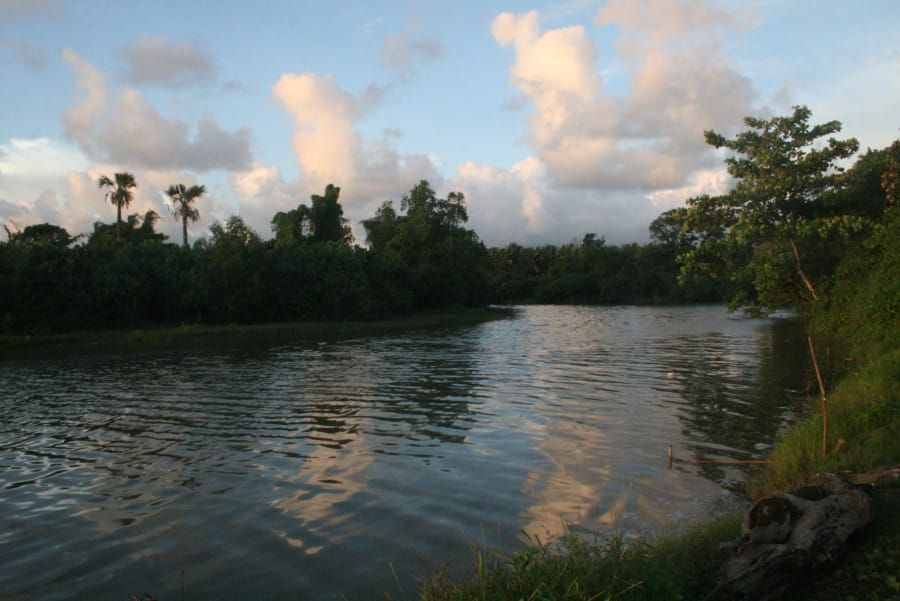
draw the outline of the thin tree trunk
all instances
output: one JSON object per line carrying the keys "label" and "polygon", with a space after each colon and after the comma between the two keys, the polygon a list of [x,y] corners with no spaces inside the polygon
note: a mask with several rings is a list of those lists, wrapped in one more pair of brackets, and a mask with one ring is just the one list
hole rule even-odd
{"label": "thin tree trunk", "polygon": [[[823,457],[826,457],[828,453],[828,439],[829,419],[827,397],[826,392],[817,359],[815,347],[812,336],[808,336],[808,344],[811,357],[816,375],[821,396],[821,404],[823,419],[822,452]],[[814,301],[818,301],[819,298],[815,288],[812,283],[806,275],[803,269],[798,247],[793,237],[789,237],[788,240],[791,246],[795,260],[796,268],[797,272],[803,283],[810,293]]]}
{"label": "thin tree trunk", "polygon": [[184,247],[188,247],[188,235],[187,218],[183,217],[182,222],[183,220],[183,243]]}
{"label": "thin tree trunk", "polygon": [[117,213],[116,236],[116,240],[119,241],[120,239],[121,213],[121,204],[117,203]]}
{"label": "thin tree trunk", "polygon": [[788,240],[792,248],[795,260],[797,271],[803,283],[809,291],[815,301],[819,301],[817,293],[812,283],[806,275],[803,269],[798,248],[793,237],[789,237]]}
{"label": "thin tree trunk", "polygon": [[823,418],[823,430],[822,449],[823,457],[827,456],[828,452],[828,433],[829,421],[827,397],[817,358],[812,336],[808,336],[808,341],[810,353],[813,363],[821,395],[821,403]]}

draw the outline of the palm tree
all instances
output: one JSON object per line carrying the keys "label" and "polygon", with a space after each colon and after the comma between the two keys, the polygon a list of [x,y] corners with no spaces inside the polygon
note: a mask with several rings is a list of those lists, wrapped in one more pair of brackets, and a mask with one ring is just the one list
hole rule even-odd
{"label": "palm tree", "polygon": [[194,185],[189,188],[180,183],[170,186],[165,193],[170,199],[172,203],[172,211],[176,219],[181,219],[183,224],[183,243],[186,248],[188,245],[188,220],[195,222],[199,220],[199,210],[191,204],[206,192],[204,185]]}
{"label": "palm tree", "polygon": [[133,194],[132,189],[137,187],[136,179],[133,174],[124,172],[114,174],[115,181],[104,175],[97,179],[98,188],[110,187],[111,189],[106,193],[105,198],[109,199],[111,203],[117,206],[116,240],[120,240],[120,231],[122,220],[122,210],[123,206],[127,208],[130,203],[133,199]]}

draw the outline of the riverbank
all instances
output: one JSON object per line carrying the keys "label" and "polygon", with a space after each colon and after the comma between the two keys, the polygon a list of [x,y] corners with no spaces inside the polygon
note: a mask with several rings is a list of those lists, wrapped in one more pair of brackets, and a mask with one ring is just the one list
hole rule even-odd
{"label": "riverbank", "polygon": [[[674,536],[628,544],[620,537],[593,541],[573,534],[554,546],[537,543],[508,556],[479,551],[475,556],[474,576],[466,582],[453,582],[441,571],[423,585],[422,601],[462,601],[491,599],[570,600],[608,600],[705,599],[715,587],[716,579],[728,555],[719,551],[719,543],[737,538],[743,515],[740,511]],[[900,464],[900,349],[873,358],[861,368],[847,375],[829,397],[829,455],[822,457],[822,412],[816,412],[786,432],[770,455],[773,462],[752,485],[755,498],[779,490],[789,490],[822,472],[840,473],[848,477]],[[795,600],[844,599],[888,600],[900,597],[900,479],[878,481],[873,492],[873,521],[855,537],[853,545],[834,572],[813,574],[805,581],[799,579],[790,594]]]}
{"label": "riverbank", "polygon": [[24,356],[32,353],[149,350],[176,348],[193,348],[226,344],[251,344],[260,343],[283,344],[293,341],[312,340],[335,340],[343,338],[374,335],[404,331],[465,326],[508,317],[513,314],[513,309],[497,307],[482,308],[462,308],[418,313],[406,316],[376,321],[312,321],[279,323],[212,325],[185,325],[173,327],[139,328],[124,330],[93,330],[46,336],[0,336],[0,358]]}

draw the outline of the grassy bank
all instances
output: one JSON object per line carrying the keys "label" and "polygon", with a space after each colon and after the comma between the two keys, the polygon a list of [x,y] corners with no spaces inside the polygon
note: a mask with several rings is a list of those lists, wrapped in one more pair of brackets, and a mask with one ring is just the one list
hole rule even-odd
{"label": "grassy bank", "polygon": [[871,361],[858,371],[846,376],[828,397],[829,416],[828,455],[822,455],[823,413],[817,412],[787,432],[774,450],[771,457],[775,462],[756,484],[755,493],[760,494],[780,489],[791,489],[807,479],[810,475],[822,472],[840,472],[862,473],[876,468],[900,463],[900,348]]}
{"label": "grassy bank", "polygon": [[0,359],[49,352],[151,350],[239,344],[285,344],[294,341],[312,340],[316,341],[375,335],[406,331],[471,325],[509,316],[513,310],[500,308],[463,308],[421,313],[379,321],[325,321],[255,324],[202,325],[99,331],[94,330],[47,336],[0,336]]}

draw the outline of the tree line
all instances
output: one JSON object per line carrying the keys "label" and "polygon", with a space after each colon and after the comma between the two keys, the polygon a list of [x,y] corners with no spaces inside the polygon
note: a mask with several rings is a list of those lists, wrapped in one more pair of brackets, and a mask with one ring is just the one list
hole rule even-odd
{"label": "tree line", "polygon": [[340,188],[332,185],[291,211],[277,213],[270,222],[275,237],[265,241],[236,214],[210,227],[209,236],[188,245],[186,223],[199,217],[194,201],[205,191],[202,186],[173,185],[168,191],[174,213],[185,223],[182,245],[168,243],[165,235],[154,230],[160,216],[153,212],[123,216],[137,183],[131,174],[117,173],[113,178],[101,177],[98,184],[118,211],[115,224],[95,223],[91,234],[74,236],[55,224],[38,224],[14,232],[7,226],[8,241],[0,243],[0,332],[8,334],[42,334],[84,329],[208,323],[250,323],[298,320],[374,319],[445,306],[471,306],[488,304],[487,251],[475,233],[463,227],[467,219],[464,196],[456,192],[440,199],[425,180],[417,184],[401,199],[399,212],[388,201],[364,224],[370,248],[356,246],[339,200]]}
{"label": "tree line", "polygon": [[6,225],[8,241],[0,242],[0,333],[39,334],[90,328],[116,328],[194,323],[248,323],[293,320],[372,319],[442,307],[524,302],[613,304],[727,301],[732,306],[763,310],[788,306],[807,308],[840,279],[840,264],[883,226],[887,209],[896,203],[899,144],[862,154],[849,169],[844,163],[857,151],[857,140],[821,139],[840,131],[839,122],[810,126],[810,110],[796,106],[792,115],[767,120],[746,118],[747,130],[730,139],[709,130],[706,142],[732,151],[725,163],[736,184],[726,195],[688,198],[685,206],[664,212],[650,226],[651,243],[614,246],[593,234],[560,246],[486,248],[474,231],[465,228],[468,218],[464,195],[454,191],[441,199],[424,179],[412,187],[398,202],[386,201],[363,223],[367,247],[356,245],[339,201],[340,188],[332,185],[294,209],[272,216],[273,239],[264,240],[237,215],[210,227],[209,236],[188,244],[188,222],[200,219],[196,202],[205,192],[204,186],[175,184],[166,190],[174,216],[183,223],[182,244],[174,244],[154,229],[160,216],[153,211],[123,216],[138,183],[129,172],[100,177],[97,183],[118,212],[115,224],[95,223],[91,234],[73,236],[59,226],[39,223],[14,232]]}

